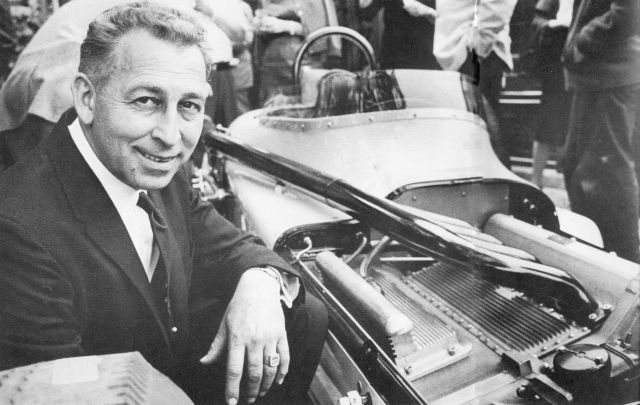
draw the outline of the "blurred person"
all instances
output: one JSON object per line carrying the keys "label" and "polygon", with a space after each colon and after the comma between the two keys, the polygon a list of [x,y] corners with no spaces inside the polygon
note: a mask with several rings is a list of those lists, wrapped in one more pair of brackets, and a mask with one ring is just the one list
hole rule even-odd
{"label": "blurred person", "polygon": [[561,59],[562,49],[567,37],[573,6],[573,0],[539,0],[536,5],[532,24],[535,31],[533,35],[533,50],[536,67],[532,67],[536,76],[540,79],[542,93],[532,151],[533,165],[532,182],[542,189],[543,186],[543,173],[552,150],[553,146],[562,146],[565,140],[568,124],[570,98],[565,88]]}
{"label": "blurred person", "polygon": [[444,70],[458,71],[471,77],[476,83],[483,98],[484,112],[494,150],[504,165],[510,167],[509,151],[500,131],[499,116],[499,99],[505,72],[513,68],[513,61],[510,49],[511,41],[509,34],[509,25],[517,0],[437,0],[436,7],[438,14],[435,25],[434,44],[434,54]]}
{"label": "blurred person", "polygon": [[441,69],[433,53],[434,25],[437,13],[435,9],[435,0],[359,0],[359,5],[365,14],[373,17],[379,9],[383,8],[383,20],[384,26],[382,34],[382,43],[380,53],[380,64],[383,69]]}
{"label": "blurred person", "polygon": [[13,23],[10,10],[10,5],[8,0],[0,0],[0,85],[4,80],[4,79],[10,71],[10,62],[12,61],[17,43],[14,31]]}
{"label": "blurred person", "polygon": [[63,357],[139,351],[151,365],[177,382],[195,401],[223,401],[231,405],[240,401],[274,404],[303,404],[322,349],[327,323],[327,312],[315,298],[305,294],[296,271],[254,236],[235,228],[198,196],[180,170],[190,156],[201,133],[207,94],[207,72],[211,65],[204,27],[190,14],[148,3],[132,3],[101,13],[91,25],[82,46],[79,66],[71,85],[73,107],[64,113],[50,134],[28,155],[0,175],[0,280],[0,370]]}
{"label": "blurred person", "polygon": [[207,107],[207,112],[212,118],[214,122],[227,126],[239,115],[251,110],[250,92],[253,87],[253,74],[251,53],[254,33],[252,24],[253,18],[253,12],[249,4],[241,0],[198,0],[196,9],[211,17],[213,23],[221,29],[229,38],[233,47],[233,59],[227,63],[220,63],[212,74],[211,82],[214,94],[221,95],[212,99]]}
{"label": "blurred person", "polygon": [[[262,106],[266,101],[276,96],[292,96],[294,91],[293,86],[292,67],[297,53],[306,36],[317,29],[327,26],[337,24],[337,18],[335,14],[335,7],[332,0],[261,0],[255,12],[254,24],[256,32],[254,59],[254,63],[258,89],[258,106]],[[312,51],[327,51],[328,45],[315,44]]]}
{"label": "blurred person", "polygon": [[565,70],[567,87],[572,93],[569,127],[562,162],[568,194],[572,210],[590,218],[598,225],[602,234],[605,249],[616,252],[619,256],[640,263],[638,228],[639,211],[638,178],[640,130],[640,3],[636,0],[575,0],[574,15],[562,56]]}
{"label": "blurred person", "polygon": [[[134,0],[73,0],[63,6],[49,17],[19,56],[10,74],[0,90],[0,171],[8,167],[35,147],[39,141],[48,135],[59,118],[73,103],[69,87],[80,60],[80,45],[85,36],[89,23],[101,12],[113,6],[132,2]],[[208,35],[211,43],[217,44],[211,57],[216,61],[228,61],[231,57],[231,45],[225,34],[211,23],[206,23]],[[195,5],[194,0],[151,0],[190,11]]]}

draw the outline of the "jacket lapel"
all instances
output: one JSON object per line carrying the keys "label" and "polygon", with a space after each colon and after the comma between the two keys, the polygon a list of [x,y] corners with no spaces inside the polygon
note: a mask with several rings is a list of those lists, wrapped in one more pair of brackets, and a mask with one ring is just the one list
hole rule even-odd
{"label": "jacket lapel", "polygon": [[85,223],[87,235],[130,280],[135,286],[151,310],[158,326],[162,331],[165,341],[170,349],[169,338],[153,301],[148,280],[142,264],[122,220],[107,193],[84,159],[71,139],[67,126],[77,117],[73,110],[68,110],[54,128],[50,136],[43,141],[42,147],[48,155],[58,175],[70,206],[79,220]]}

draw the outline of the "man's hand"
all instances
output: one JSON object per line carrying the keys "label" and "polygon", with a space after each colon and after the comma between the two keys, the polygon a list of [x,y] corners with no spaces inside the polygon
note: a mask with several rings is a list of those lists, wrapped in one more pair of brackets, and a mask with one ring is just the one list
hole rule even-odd
{"label": "man's hand", "polygon": [[[256,397],[265,395],[273,383],[282,384],[289,368],[289,351],[284,322],[284,315],[280,302],[280,287],[277,281],[264,272],[256,270],[249,270],[243,274],[227,309],[218,332],[209,351],[200,361],[206,364],[210,364],[223,358],[226,350],[227,362],[225,397],[228,404],[234,405],[238,402],[241,379],[245,371],[246,388],[243,393],[249,403],[254,402]],[[278,368],[264,365],[264,356],[279,353],[280,361]]]}
{"label": "man's hand", "polygon": [[569,27],[570,23],[571,22],[567,20],[553,19],[547,22],[548,27],[552,28],[559,27]]}
{"label": "man's hand", "polygon": [[291,35],[301,35],[303,32],[303,28],[301,24],[295,21],[285,20],[276,17],[270,16],[259,16],[257,19],[257,25],[256,29],[261,33],[271,34],[288,33]]}
{"label": "man's hand", "polygon": [[430,22],[434,23],[437,16],[436,10],[419,2],[416,0],[403,0],[403,4],[404,8],[411,16],[416,17],[420,17],[427,18]]}

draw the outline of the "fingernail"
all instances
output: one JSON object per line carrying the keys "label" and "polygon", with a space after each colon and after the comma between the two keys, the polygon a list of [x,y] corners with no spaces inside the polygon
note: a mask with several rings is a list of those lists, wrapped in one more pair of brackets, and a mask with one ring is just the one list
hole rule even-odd
{"label": "fingernail", "polygon": [[282,385],[284,378],[283,378],[276,380],[276,384],[281,385]]}
{"label": "fingernail", "polygon": [[231,398],[229,399],[228,400],[228,405],[236,405],[237,403],[237,399],[235,398]]}
{"label": "fingernail", "polygon": [[259,393],[259,397],[262,397],[266,395],[267,391],[260,391]]}
{"label": "fingernail", "polygon": [[247,400],[248,404],[249,402],[250,404],[255,402],[256,398],[254,397],[248,397]]}

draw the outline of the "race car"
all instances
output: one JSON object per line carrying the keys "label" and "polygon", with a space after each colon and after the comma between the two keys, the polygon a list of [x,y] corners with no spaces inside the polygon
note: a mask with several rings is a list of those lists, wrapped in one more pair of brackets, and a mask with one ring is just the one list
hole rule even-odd
{"label": "race car", "polygon": [[[624,404],[640,400],[640,316],[640,267],[598,247],[599,235],[591,222],[575,214],[562,213],[542,191],[504,168],[493,151],[473,80],[454,72],[415,70],[378,70],[370,44],[356,32],[343,27],[328,27],[311,34],[302,46],[293,67],[297,97],[242,115],[227,128],[207,133],[204,141],[218,156],[215,172],[218,204],[237,225],[260,236],[265,243],[300,269],[307,292],[321,298],[330,312],[330,331],[310,395],[316,404],[539,404]],[[305,56],[315,43],[335,35],[362,50],[367,67],[356,71],[304,64]]]}

